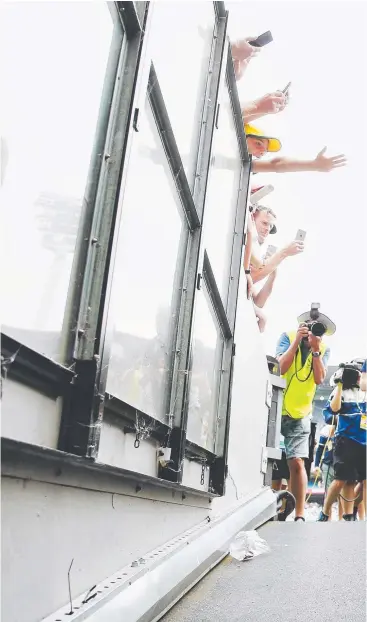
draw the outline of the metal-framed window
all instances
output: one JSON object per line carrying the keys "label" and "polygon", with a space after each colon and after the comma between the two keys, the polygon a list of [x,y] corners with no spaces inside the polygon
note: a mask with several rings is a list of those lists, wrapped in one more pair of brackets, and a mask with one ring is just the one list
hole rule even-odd
{"label": "metal-framed window", "polygon": [[[170,463],[158,466],[157,477],[181,486],[185,460],[190,459],[210,467],[209,488],[201,481],[196,488],[207,494],[224,494],[231,382],[234,348],[233,340],[250,167],[231,57],[226,36],[227,16],[223,2],[215,2],[211,18],[206,6],[198,17],[197,58],[192,58],[197,89],[190,94],[188,125],[192,125],[189,142],[180,129],[180,108],[174,108],[183,95],[170,85],[162,55],[157,54],[152,33],[164,14],[147,3],[121,2],[108,3],[115,21],[114,33],[85,195],[78,230],[63,329],[63,357],[60,365],[9,336],[3,339],[4,372],[43,391],[64,397],[58,448],[97,463],[104,414],[113,414],[127,434],[135,434],[137,448],[143,442],[149,427],[151,437],[170,450]],[[201,369],[198,341],[200,316],[211,325],[211,368],[213,373],[210,391],[211,430],[206,443],[196,431],[193,416],[193,389],[195,385],[195,369]],[[227,231],[219,259],[210,233],[217,227],[215,176],[212,155],[222,169],[230,168],[228,203],[225,207]],[[232,137],[229,152],[222,153],[219,135],[228,136]],[[154,318],[160,326],[160,338],[154,337]],[[190,87],[190,70],[185,68],[186,89]],[[140,390],[144,383],[149,388],[134,394],[135,379]],[[187,27],[192,29],[192,19],[187,17]]]}
{"label": "metal-framed window", "polygon": [[[182,445],[189,450],[189,455],[195,459],[195,448],[197,458],[205,467],[209,467],[209,489],[218,494],[224,494],[228,441],[230,399],[233,359],[235,353],[234,334],[237,298],[239,281],[250,169],[250,159],[247,151],[231,56],[228,48],[221,78],[222,91],[217,103],[211,165],[203,219],[204,227],[196,285],[195,317],[185,404],[187,426],[180,439]],[[226,186],[226,194],[220,197],[215,182],[216,166],[229,171],[228,180],[221,174],[219,182]],[[221,117],[225,113],[229,122],[225,125],[224,139],[230,144],[228,154],[215,133],[221,134]],[[213,269],[212,260],[220,244],[222,244],[221,261],[216,263],[216,274]],[[218,218],[223,220],[223,211],[227,212],[227,240],[223,234],[223,226],[219,227]],[[218,244],[213,244],[211,236],[213,231],[211,220],[219,233]],[[200,392],[200,374],[207,387]],[[228,201],[228,209],[223,205],[223,201]],[[204,343],[207,338],[206,357]],[[211,194],[211,183],[214,190]]]}

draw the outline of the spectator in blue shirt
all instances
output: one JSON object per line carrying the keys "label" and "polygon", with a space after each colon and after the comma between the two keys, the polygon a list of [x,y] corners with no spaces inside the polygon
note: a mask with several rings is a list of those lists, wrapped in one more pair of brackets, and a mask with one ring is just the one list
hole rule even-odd
{"label": "spectator in blue shirt", "polygon": [[[338,414],[335,438],[333,464],[334,468],[335,478],[329,489],[322,512],[320,513],[319,522],[324,522],[329,520],[331,508],[345,485],[349,483],[353,491],[355,481],[363,482],[363,494],[364,506],[366,502],[366,431],[367,427],[366,404],[366,392],[361,390],[362,374],[366,374],[366,361],[362,361],[356,376],[356,380],[347,382],[343,368],[338,369],[334,376],[335,387],[323,412],[326,422],[333,425]],[[354,520],[353,509],[353,501],[346,501],[344,519],[349,521]]]}

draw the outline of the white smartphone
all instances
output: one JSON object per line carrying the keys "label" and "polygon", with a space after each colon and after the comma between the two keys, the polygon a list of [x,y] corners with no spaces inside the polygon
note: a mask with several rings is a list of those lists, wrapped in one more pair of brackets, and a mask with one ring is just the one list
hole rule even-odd
{"label": "white smartphone", "polygon": [[267,248],[266,255],[266,257],[270,257],[274,255],[276,253],[277,249],[277,247],[273,245],[269,245]]}
{"label": "white smartphone", "polygon": [[306,231],[299,229],[296,236],[295,241],[302,242],[304,242],[306,237]]}
{"label": "white smartphone", "polygon": [[250,201],[252,204],[256,204],[274,190],[274,186],[273,186],[269,184],[264,186],[255,192],[250,195]]}

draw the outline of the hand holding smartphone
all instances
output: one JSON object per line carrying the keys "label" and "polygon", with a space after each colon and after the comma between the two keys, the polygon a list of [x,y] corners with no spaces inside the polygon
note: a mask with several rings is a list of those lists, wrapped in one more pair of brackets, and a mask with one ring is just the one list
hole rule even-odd
{"label": "hand holding smartphone", "polygon": [[256,204],[265,197],[269,194],[274,191],[274,187],[270,184],[268,184],[251,193],[250,200],[251,204]]}
{"label": "hand holding smartphone", "polygon": [[258,37],[253,41],[249,41],[249,44],[254,47],[263,47],[273,41],[273,37],[272,36],[271,31],[266,31]]}
{"label": "hand holding smartphone", "polygon": [[304,242],[306,237],[306,231],[299,229],[297,232],[296,236],[295,241],[300,242]]}

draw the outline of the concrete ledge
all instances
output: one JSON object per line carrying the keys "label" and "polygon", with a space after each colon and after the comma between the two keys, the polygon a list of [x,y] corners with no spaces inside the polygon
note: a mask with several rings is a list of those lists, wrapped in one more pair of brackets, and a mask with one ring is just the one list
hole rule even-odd
{"label": "concrete ledge", "polygon": [[91,622],[154,622],[160,619],[178,600],[227,555],[231,540],[242,529],[253,529],[272,518],[276,512],[276,497],[269,488],[264,488],[241,502],[229,511],[215,518],[211,522],[202,523],[170,541],[135,562],[131,566],[123,568],[94,589],[87,599],[85,595],[73,600],[73,614],[70,616],[70,606],[64,607],[47,618],[43,622],[53,622],[66,619],[79,621],[87,619]]}

